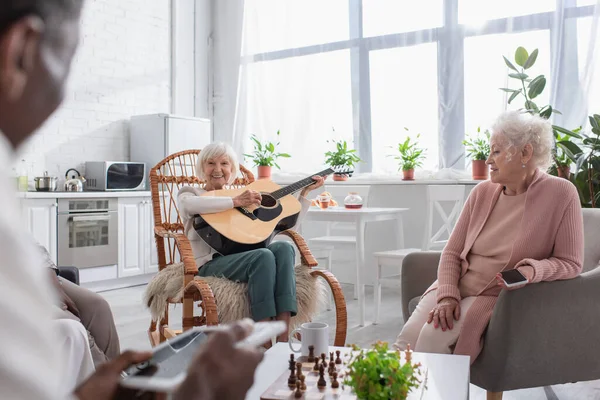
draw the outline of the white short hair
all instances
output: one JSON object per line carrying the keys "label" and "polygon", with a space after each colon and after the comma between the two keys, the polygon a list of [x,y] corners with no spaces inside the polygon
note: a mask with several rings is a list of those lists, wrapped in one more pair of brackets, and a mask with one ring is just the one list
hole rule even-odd
{"label": "white short hair", "polygon": [[231,184],[235,179],[239,170],[239,165],[236,154],[232,147],[226,143],[222,142],[214,142],[203,148],[201,151],[196,164],[196,174],[198,178],[205,181],[206,177],[204,176],[203,167],[208,160],[218,158],[225,155],[229,158],[232,166],[232,172],[228,183]]}
{"label": "white short hair", "polygon": [[545,170],[550,167],[553,161],[552,155],[554,146],[554,138],[551,124],[548,120],[544,119],[537,115],[515,111],[507,111],[500,115],[495,122],[492,128],[492,133],[501,133],[508,139],[509,148],[513,147],[516,151],[520,151],[526,144],[531,144],[533,150],[532,161],[536,167]]}

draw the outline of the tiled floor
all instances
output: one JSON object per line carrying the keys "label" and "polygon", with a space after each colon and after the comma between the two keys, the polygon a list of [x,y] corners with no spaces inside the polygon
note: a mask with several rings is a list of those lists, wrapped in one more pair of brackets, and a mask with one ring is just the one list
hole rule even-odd
{"label": "tiled floor", "polygon": [[[142,303],[142,298],[145,286],[129,288],[101,293],[112,307],[121,341],[121,349],[149,349],[150,347],[146,332],[149,324],[149,313]],[[344,286],[347,301],[348,319],[348,330],[347,343],[353,343],[362,346],[368,346],[376,340],[393,341],[399,332],[402,326],[400,306],[400,298],[394,289],[384,289],[382,298],[381,321],[377,326],[369,323],[364,327],[358,327],[358,305],[356,300],[352,300],[352,286]],[[551,387],[530,389],[506,392],[504,396],[504,400],[583,400],[600,399],[600,381],[594,381],[565,385],[558,385]],[[485,391],[471,384],[470,399],[475,400],[485,400]],[[316,319],[333,324],[335,315],[331,312],[325,311]],[[367,316],[372,316],[372,292],[367,288]],[[180,321],[181,313],[181,307],[176,307],[170,313],[172,321]]]}

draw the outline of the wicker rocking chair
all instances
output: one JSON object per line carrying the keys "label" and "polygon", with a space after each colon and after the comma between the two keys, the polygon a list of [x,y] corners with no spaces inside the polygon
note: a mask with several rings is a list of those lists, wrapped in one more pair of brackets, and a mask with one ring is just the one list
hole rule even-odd
{"label": "wicker rocking chair", "polygon": [[[189,241],[185,235],[177,204],[176,194],[180,188],[187,185],[201,186],[205,184],[195,175],[195,165],[201,150],[187,150],[170,155],[150,170],[150,180],[154,222],[154,234],[158,253],[159,271],[176,262],[183,262],[184,276],[182,284],[185,289],[182,301],[168,300],[164,316],[160,321],[151,320],[148,333],[152,347],[195,326],[219,324],[217,305],[211,289],[206,281],[195,277],[198,270]],[[304,239],[293,230],[280,233],[291,238],[300,253],[302,266],[311,269],[310,275],[323,278],[327,283],[333,293],[336,311],[336,332],[334,342],[334,346],[345,346],[347,327],[346,305],[340,284],[334,276],[327,271],[312,269],[318,264],[312,255]],[[169,304],[183,302],[181,331],[169,328],[169,317],[168,310]],[[254,182],[254,175],[240,164],[242,177],[238,177],[230,187],[239,188]],[[194,316],[194,302],[198,302],[202,315]]]}

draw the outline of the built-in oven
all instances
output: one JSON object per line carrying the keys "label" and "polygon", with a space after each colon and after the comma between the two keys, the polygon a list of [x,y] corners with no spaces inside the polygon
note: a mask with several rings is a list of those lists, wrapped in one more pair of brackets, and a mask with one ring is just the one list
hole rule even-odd
{"label": "built-in oven", "polygon": [[57,257],[59,266],[74,266],[81,268],[116,265],[118,261],[118,221],[117,198],[106,198],[74,199],[67,198],[58,200],[58,252]]}

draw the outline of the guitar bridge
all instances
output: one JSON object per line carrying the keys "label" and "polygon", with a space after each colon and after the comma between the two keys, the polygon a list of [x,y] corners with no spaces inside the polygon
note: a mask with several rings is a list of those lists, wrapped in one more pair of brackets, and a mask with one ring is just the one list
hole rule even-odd
{"label": "guitar bridge", "polygon": [[244,215],[252,220],[256,220],[257,218],[254,214],[245,208],[243,207],[236,207],[236,209],[242,213]]}

